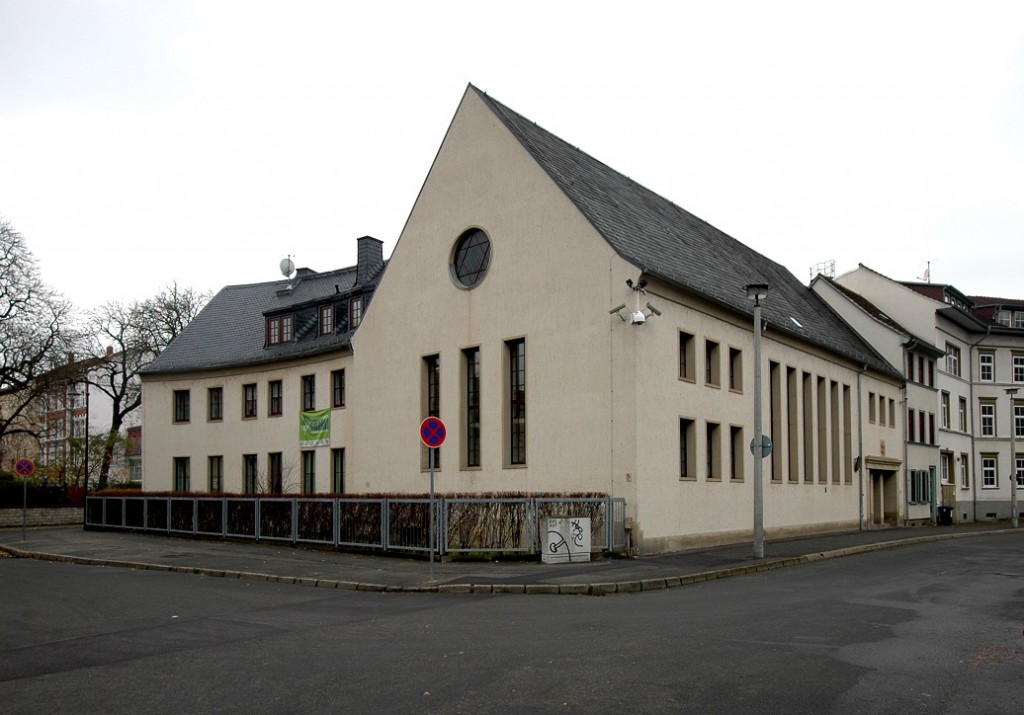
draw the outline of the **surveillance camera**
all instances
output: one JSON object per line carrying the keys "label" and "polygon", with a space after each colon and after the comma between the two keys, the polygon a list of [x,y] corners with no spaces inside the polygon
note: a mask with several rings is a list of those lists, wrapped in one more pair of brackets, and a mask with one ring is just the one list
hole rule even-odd
{"label": "surveillance camera", "polygon": [[658,316],[662,315],[661,311],[648,302],[646,306],[651,312],[653,315]]}
{"label": "surveillance camera", "polygon": [[636,325],[641,325],[645,323],[646,317],[642,311],[636,311],[631,314],[631,324]]}

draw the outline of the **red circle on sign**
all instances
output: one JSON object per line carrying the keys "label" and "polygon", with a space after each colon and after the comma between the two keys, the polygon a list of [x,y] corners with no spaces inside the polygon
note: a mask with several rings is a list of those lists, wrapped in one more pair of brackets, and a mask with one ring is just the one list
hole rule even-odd
{"label": "red circle on sign", "polygon": [[18,460],[15,466],[15,471],[21,476],[26,477],[31,476],[35,470],[34,462],[30,459],[25,458]]}
{"label": "red circle on sign", "polygon": [[436,417],[428,417],[421,422],[420,429],[420,436],[421,440],[427,447],[434,448],[440,447],[445,440],[447,432],[443,421]]}

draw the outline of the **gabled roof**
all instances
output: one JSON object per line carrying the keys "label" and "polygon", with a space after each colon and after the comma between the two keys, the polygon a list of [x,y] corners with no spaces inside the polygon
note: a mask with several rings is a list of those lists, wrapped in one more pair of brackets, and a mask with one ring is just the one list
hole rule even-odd
{"label": "gabled roof", "polygon": [[562,140],[470,85],[470,90],[476,92],[618,255],[652,276],[752,318],[753,304],[746,296],[745,285],[766,282],[771,290],[762,303],[762,315],[772,329],[787,333],[889,374],[899,374],[852,330],[820,298],[782,266]]}
{"label": "gabled roof", "polygon": [[300,334],[300,319],[295,320],[296,341],[268,348],[264,347],[266,332],[266,316],[296,311],[296,315],[319,302],[332,300],[332,296],[343,297],[356,287],[357,267],[350,267],[323,273],[301,269],[291,281],[287,280],[228,286],[219,291],[197,316],[157,358],[141,372],[145,374],[180,373],[242,365],[258,365],[349,348],[354,329],[323,336],[310,335],[305,341]]}

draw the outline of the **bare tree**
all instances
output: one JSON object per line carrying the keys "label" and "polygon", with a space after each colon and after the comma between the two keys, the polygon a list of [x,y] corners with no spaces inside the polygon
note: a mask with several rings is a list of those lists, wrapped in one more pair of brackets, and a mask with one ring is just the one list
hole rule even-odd
{"label": "bare tree", "polygon": [[60,369],[77,338],[72,328],[72,305],[42,281],[33,256],[22,236],[5,219],[0,219],[0,456],[5,441],[18,435],[39,441],[39,426],[29,413],[40,397],[68,378]]}
{"label": "bare tree", "polygon": [[115,301],[105,304],[90,315],[90,327],[98,344],[94,347],[97,353],[106,356],[91,372],[91,383],[111,401],[111,420],[104,438],[104,446],[100,467],[98,487],[102,489],[108,486],[111,466],[121,430],[126,418],[141,405],[141,387],[138,375],[141,369],[147,365],[174,340],[196,315],[209,298],[208,294],[198,292],[190,288],[182,289],[175,282],[150,299],[125,303]]}

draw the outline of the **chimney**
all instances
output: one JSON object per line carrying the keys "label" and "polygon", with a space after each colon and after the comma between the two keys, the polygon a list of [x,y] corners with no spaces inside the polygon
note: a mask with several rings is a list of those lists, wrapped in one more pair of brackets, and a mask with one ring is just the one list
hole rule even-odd
{"label": "chimney", "polygon": [[357,239],[358,251],[356,285],[362,286],[367,284],[377,277],[383,268],[383,242],[370,236],[365,236]]}
{"label": "chimney", "polygon": [[112,345],[107,345],[106,350],[105,356],[107,360],[108,360],[112,359],[114,351]]}

